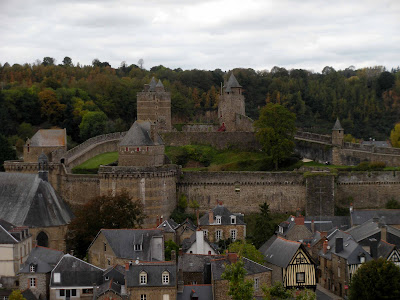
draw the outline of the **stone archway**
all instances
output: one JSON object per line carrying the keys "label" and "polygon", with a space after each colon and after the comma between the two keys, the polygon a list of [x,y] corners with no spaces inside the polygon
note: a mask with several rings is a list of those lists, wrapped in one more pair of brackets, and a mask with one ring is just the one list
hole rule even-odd
{"label": "stone archway", "polygon": [[48,236],[45,232],[41,231],[37,236],[36,241],[37,239],[37,244],[38,246],[49,247],[49,241]]}

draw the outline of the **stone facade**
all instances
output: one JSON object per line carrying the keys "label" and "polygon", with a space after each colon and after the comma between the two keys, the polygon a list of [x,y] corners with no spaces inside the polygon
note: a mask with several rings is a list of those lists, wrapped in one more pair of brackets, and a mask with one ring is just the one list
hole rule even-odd
{"label": "stone facade", "polygon": [[[49,291],[50,277],[50,273],[23,273],[18,276],[19,282],[19,290],[22,291],[27,290],[25,289],[30,289],[35,296],[39,299],[49,299]],[[31,277],[37,279],[35,280],[36,286],[32,287],[31,288],[30,281]]]}
{"label": "stone facade", "polygon": [[218,229],[222,232],[221,240],[225,240],[231,237],[231,230],[236,230],[236,236],[237,234],[236,240],[238,240],[245,241],[246,233],[246,225],[239,225],[235,224],[229,225],[220,225],[215,224],[211,225],[202,225],[201,228],[204,232],[205,229],[207,232],[207,237],[211,243],[217,243],[218,241],[216,237],[216,233]]}
{"label": "stone facade", "polygon": [[[142,300],[140,295],[147,295],[146,299],[174,300],[177,296],[177,288],[175,287],[134,287],[132,288],[128,288],[129,300]],[[168,295],[168,298],[164,296],[164,295]]]}
{"label": "stone facade", "polygon": [[334,189],[334,182],[335,178],[334,175],[328,172],[316,172],[309,174],[306,178],[306,196],[307,200],[306,207],[306,215],[317,216],[334,216]]}
{"label": "stone facade", "polygon": [[165,145],[159,145],[155,146],[119,146],[119,153],[118,166],[142,166],[146,167],[155,166],[160,166],[164,164],[164,159]]}
{"label": "stone facade", "polygon": [[68,228],[68,225],[60,225],[62,226],[40,227],[34,227],[30,228],[30,233],[32,234],[34,242],[34,245],[38,245],[37,238],[38,234],[42,232],[43,232],[47,235],[48,239],[48,245],[40,245],[46,247],[65,252],[66,250],[66,245],[65,236],[67,232]]}
{"label": "stone facade", "polygon": [[328,290],[341,297],[347,296],[347,289],[345,289],[345,285],[349,285],[350,281],[346,260],[332,253],[332,258],[331,260],[321,257],[320,258],[320,279],[319,283]]}
{"label": "stone facade", "polygon": [[130,259],[125,260],[117,258],[114,252],[108,242],[106,238],[103,234],[99,234],[94,241],[90,246],[88,250],[88,261],[89,263],[101,268],[106,269],[116,264],[125,265],[126,261],[128,264]]}

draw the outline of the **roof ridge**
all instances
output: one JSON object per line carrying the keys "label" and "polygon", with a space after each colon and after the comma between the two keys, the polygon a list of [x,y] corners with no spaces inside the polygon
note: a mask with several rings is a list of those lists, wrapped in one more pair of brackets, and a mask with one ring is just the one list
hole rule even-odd
{"label": "roof ridge", "polygon": [[243,257],[243,259],[247,259],[247,260],[256,264],[267,269],[272,270],[272,269],[268,267],[254,261],[245,257]]}
{"label": "roof ridge", "polygon": [[15,237],[11,235],[9,231],[7,231],[1,224],[0,226],[6,233],[7,234],[15,241],[18,243],[20,242],[15,238]]}
{"label": "roof ridge", "polygon": [[386,241],[381,239],[381,241],[387,244],[393,246],[397,246]]}
{"label": "roof ridge", "polygon": [[295,243],[301,245],[301,243],[299,242],[286,239],[280,236],[277,236],[277,238],[278,238],[285,241]]}

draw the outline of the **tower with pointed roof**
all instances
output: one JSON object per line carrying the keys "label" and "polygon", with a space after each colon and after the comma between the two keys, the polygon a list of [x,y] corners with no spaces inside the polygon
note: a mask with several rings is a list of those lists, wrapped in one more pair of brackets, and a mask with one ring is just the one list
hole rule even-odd
{"label": "tower with pointed roof", "polygon": [[137,120],[149,121],[157,125],[157,130],[170,131],[171,129],[171,96],[170,92],[166,92],[161,80],[155,81],[157,80],[153,77],[150,82],[151,83],[145,85],[143,91],[137,94]]}
{"label": "tower with pointed roof", "polygon": [[245,99],[243,93],[243,88],[238,82],[233,73],[232,72],[229,79],[223,88],[222,93],[220,96],[218,106],[218,116],[220,125],[224,130],[229,131],[252,131],[252,120],[245,115]]}
{"label": "tower with pointed roof", "polygon": [[332,130],[332,145],[337,146],[343,146],[344,142],[344,131],[338,118],[337,119]]}

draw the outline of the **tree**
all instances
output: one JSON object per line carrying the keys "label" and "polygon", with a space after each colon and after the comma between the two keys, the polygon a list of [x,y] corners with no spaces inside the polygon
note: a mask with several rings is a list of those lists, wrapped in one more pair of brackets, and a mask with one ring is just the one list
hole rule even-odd
{"label": "tree", "polygon": [[62,121],[63,117],[63,113],[66,108],[66,104],[62,104],[58,101],[56,93],[51,89],[46,89],[39,93],[38,95],[41,107],[41,113],[42,117],[46,117],[50,123],[54,125],[58,124]]}
{"label": "tree", "polygon": [[20,290],[13,290],[8,299],[11,300],[26,300],[26,298],[24,298]]}
{"label": "tree", "polygon": [[179,250],[179,246],[174,242],[171,240],[167,240],[169,241],[166,241],[164,246],[165,248],[165,260],[167,261],[171,261],[171,255],[173,249],[177,255]]}
{"label": "tree", "polygon": [[264,295],[264,299],[267,300],[272,300],[291,299],[292,295],[291,291],[286,289],[280,281],[276,281],[273,286],[269,287],[263,286],[262,288]]}
{"label": "tree", "polygon": [[108,118],[107,117],[104,112],[100,111],[97,111],[93,112],[87,112],[83,117],[81,122],[79,126],[80,132],[80,137],[84,140],[97,135],[104,134],[105,132],[106,127]]}
{"label": "tree", "polygon": [[294,145],[294,135],[296,131],[295,123],[296,119],[295,114],[291,112],[281,105],[269,103],[261,109],[259,119],[253,123],[256,129],[256,138],[260,143],[264,152],[271,157],[275,165],[275,169],[278,169],[278,164],[293,153]]}
{"label": "tree", "polygon": [[138,60],[138,66],[141,68],[139,69],[143,69],[144,60],[141,58]]}
{"label": "tree", "polygon": [[275,224],[271,219],[269,208],[269,206],[265,201],[264,203],[259,205],[260,212],[255,216],[255,223],[256,223],[252,239],[253,244],[254,244],[257,249],[274,234],[275,228]]}
{"label": "tree", "polygon": [[228,264],[225,265],[225,270],[222,275],[221,278],[229,281],[229,289],[228,293],[232,298],[234,300],[249,300],[253,299],[254,286],[252,280],[245,280],[246,271],[244,267],[243,259],[239,259],[236,263]]}
{"label": "tree", "polygon": [[239,241],[234,241],[236,242],[230,244],[228,248],[229,253],[230,252],[237,253],[240,257],[245,257],[260,264],[263,264],[265,260],[261,252],[257,250],[255,246],[251,244],[249,244],[245,242]]}
{"label": "tree", "polygon": [[63,61],[62,61],[65,67],[66,66],[73,66],[72,60],[71,58],[66,56],[67,57],[64,57]]}
{"label": "tree", "polygon": [[17,158],[15,151],[9,143],[7,139],[4,135],[0,134],[0,171],[4,171],[4,161],[11,160],[13,160]]}
{"label": "tree", "polygon": [[138,200],[133,200],[127,192],[123,191],[115,196],[109,195],[98,196],[91,199],[91,200],[76,211],[76,218],[72,220],[68,227],[68,232],[66,238],[68,250],[74,250],[78,257],[84,257],[88,247],[101,228],[109,229],[132,228],[140,227],[143,223],[145,216],[142,203]]}
{"label": "tree", "polygon": [[391,130],[390,136],[390,140],[393,147],[395,147],[400,148],[400,123],[396,123],[394,129]]}
{"label": "tree", "polygon": [[380,259],[370,261],[361,265],[361,266],[352,277],[349,293],[349,300],[362,299],[366,300],[381,299],[400,299],[400,269],[394,263],[383,258],[378,258]]}
{"label": "tree", "polygon": [[43,60],[42,65],[46,66],[50,65],[54,65],[55,63],[55,59],[51,57],[44,57]]}

